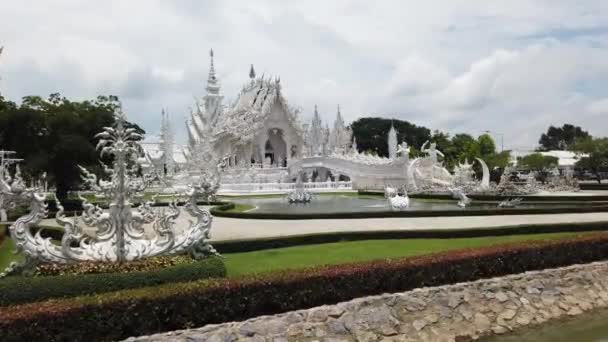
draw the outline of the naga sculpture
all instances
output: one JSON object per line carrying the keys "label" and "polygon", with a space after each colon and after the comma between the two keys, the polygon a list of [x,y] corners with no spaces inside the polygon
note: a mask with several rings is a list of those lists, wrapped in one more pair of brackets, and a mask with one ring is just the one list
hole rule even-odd
{"label": "naga sculpture", "polygon": [[185,209],[195,220],[186,227],[176,227],[175,221],[181,212],[175,201],[165,210],[156,210],[152,207],[153,201],[147,201],[135,208],[131,201],[139,196],[146,186],[145,182],[135,176],[136,161],[140,148],[138,141],[142,137],[132,128],[126,128],[124,115],[118,113],[115,127],[107,127],[96,136],[100,139],[97,147],[103,155],[113,155],[113,167],[103,167],[110,177],[108,181],[99,179],[92,173],[81,167],[83,181],[110,201],[108,211],[88,202],[86,198],[80,196],[84,210],[80,217],[68,218],[59,201],[56,222],[65,230],[59,244],[41,236],[39,231],[34,233],[32,228],[38,225],[47,215],[47,211],[44,196],[32,190],[24,191],[22,195],[31,201],[30,212],[18,219],[10,228],[10,233],[18,251],[26,257],[22,263],[12,263],[0,277],[21,271],[25,273],[39,263],[52,263],[65,264],[86,261],[109,262],[122,262],[162,255],[189,253],[194,257],[217,253],[208,243],[212,221],[212,217],[208,210],[200,208],[196,205],[197,198],[208,191],[205,184],[192,186],[185,195],[189,198]]}
{"label": "naga sculpture", "polygon": [[469,205],[472,201],[465,193],[463,189],[459,188],[453,188],[455,189],[450,189],[453,198],[458,200],[457,205],[462,208],[464,208]]}

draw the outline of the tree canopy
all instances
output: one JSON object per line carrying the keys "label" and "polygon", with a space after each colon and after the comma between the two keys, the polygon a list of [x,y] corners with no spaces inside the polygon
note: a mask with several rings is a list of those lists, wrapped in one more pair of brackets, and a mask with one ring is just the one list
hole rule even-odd
{"label": "tree canopy", "polygon": [[590,138],[590,134],[582,129],[581,127],[570,124],[565,124],[561,127],[550,126],[547,131],[548,132],[542,134],[539,140],[539,151],[562,150],[567,150],[572,148],[577,142]]}
{"label": "tree canopy", "polygon": [[598,182],[601,182],[601,178],[600,172],[608,172],[608,138],[589,138],[584,140],[583,140],[574,145],[572,149],[582,155],[582,156],[576,164],[577,167],[591,171],[596,175]]}
{"label": "tree canopy", "polygon": [[[113,125],[115,112],[120,105],[117,96],[100,96],[92,101],[71,101],[57,94],[51,94],[47,100],[37,96],[23,97],[21,106],[0,97],[0,148],[17,152],[17,157],[24,159],[21,166],[25,178],[30,180],[37,179],[42,173],[47,172],[49,183],[55,185],[59,197],[64,199],[69,190],[75,189],[80,183],[80,173],[76,165],[85,166],[99,173],[99,155],[95,148],[97,141],[94,137],[104,127]],[[143,133],[143,130],[135,125],[129,124]]]}
{"label": "tree canopy", "polygon": [[388,133],[392,123],[397,133],[397,140],[400,144],[403,140],[414,149],[419,149],[426,140],[430,139],[431,133],[429,129],[425,127],[415,125],[407,121],[389,119],[374,117],[365,117],[354,121],[351,125],[353,132],[353,136],[356,140],[359,151],[375,151],[379,156],[388,157]]}
{"label": "tree canopy", "polygon": [[531,171],[535,172],[538,177],[544,182],[548,176],[548,172],[558,166],[558,158],[553,156],[546,156],[538,152],[527,155],[523,157],[519,160],[519,165],[523,166]]}

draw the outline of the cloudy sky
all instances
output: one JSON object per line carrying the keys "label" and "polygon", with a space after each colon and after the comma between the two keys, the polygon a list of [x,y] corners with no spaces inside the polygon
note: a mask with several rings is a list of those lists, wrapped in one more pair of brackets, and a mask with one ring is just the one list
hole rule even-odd
{"label": "cloudy sky", "polygon": [[288,102],[302,110],[301,119],[308,120],[316,103],[325,119],[333,119],[337,103],[347,120],[373,115],[403,119],[435,129],[478,135],[487,130],[504,135],[505,148],[532,148],[548,125],[567,122],[581,125],[595,135],[608,136],[608,1],[591,0],[501,1],[474,0],[378,1],[235,1],[210,1],[194,0],[172,1],[138,0],[121,1],[45,0],[33,1],[2,0],[0,4],[0,44],[6,47],[0,61],[0,91],[15,102],[25,95],[46,95],[55,92],[77,99],[93,98],[99,94],[118,94],[129,117],[151,133],[158,133],[161,107],[168,108],[174,120],[178,137],[184,142],[183,122],[194,97],[203,96],[208,68],[208,49],[213,48],[224,95],[232,100],[247,78],[250,64],[254,64],[257,72],[280,77]]}

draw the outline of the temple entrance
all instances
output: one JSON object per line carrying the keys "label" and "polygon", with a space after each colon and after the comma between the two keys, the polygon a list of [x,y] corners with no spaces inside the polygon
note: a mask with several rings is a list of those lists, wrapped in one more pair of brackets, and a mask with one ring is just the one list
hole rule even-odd
{"label": "temple entrance", "polygon": [[287,149],[286,144],[283,137],[283,131],[277,128],[273,128],[268,131],[268,138],[265,144],[264,159],[265,157],[264,163],[266,164],[270,163],[270,165],[277,167],[285,167],[287,164],[286,156],[287,158]]}

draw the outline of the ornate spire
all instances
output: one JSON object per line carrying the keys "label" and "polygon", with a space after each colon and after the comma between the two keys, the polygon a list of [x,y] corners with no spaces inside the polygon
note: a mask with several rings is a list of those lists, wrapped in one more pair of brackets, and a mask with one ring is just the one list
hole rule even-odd
{"label": "ornate spire", "polygon": [[252,64],[251,64],[249,73],[249,77],[251,80],[255,79],[256,74],[254,69],[254,65]]}
{"label": "ornate spire", "polygon": [[389,158],[394,160],[397,156],[397,135],[396,131],[394,127],[393,121],[391,118],[391,127],[388,134],[388,148]]}
{"label": "ornate spire", "polygon": [[214,53],[212,48],[210,51],[210,65],[209,72],[208,81],[206,89],[209,95],[210,94],[215,94],[215,95],[219,94],[220,87],[216,75],[214,65]]}

